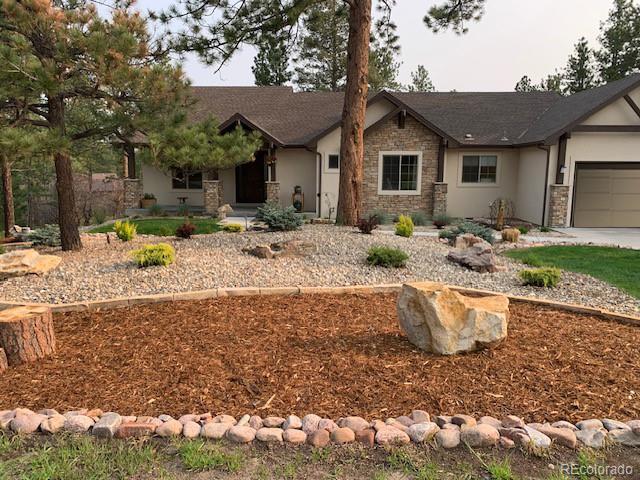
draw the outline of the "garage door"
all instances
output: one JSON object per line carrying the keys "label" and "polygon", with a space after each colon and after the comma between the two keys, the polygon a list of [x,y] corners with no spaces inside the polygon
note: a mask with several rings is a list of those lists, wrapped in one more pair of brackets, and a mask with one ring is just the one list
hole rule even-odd
{"label": "garage door", "polygon": [[575,191],[573,211],[573,226],[578,227],[640,227],[640,163],[626,164],[599,164],[578,164],[575,183]]}

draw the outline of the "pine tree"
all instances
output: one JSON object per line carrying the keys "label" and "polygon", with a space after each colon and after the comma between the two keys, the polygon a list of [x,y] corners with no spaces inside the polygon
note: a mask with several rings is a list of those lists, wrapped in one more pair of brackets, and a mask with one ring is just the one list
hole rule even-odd
{"label": "pine tree", "polygon": [[597,85],[593,51],[590,48],[586,39],[583,36],[575,45],[575,49],[574,54],[570,55],[564,73],[564,81],[563,92],[566,94],[572,94],[595,87]]}
{"label": "pine tree", "polygon": [[422,65],[418,65],[415,71],[411,72],[411,84],[407,86],[407,90],[413,92],[431,92],[435,91],[434,86],[430,77],[429,71]]}
{"label": "pine tree", "polygon": [[274,86],[286,84],[292,77],[292,73],[289,68],[289,53],[288,36],[283,32],[272,33],[266,32],[261,38],[258,48],[258,52],[254,59],[254,63],[252,69],[256,85],[261,86]]}
{"label": "pine tree", "polygon": [[539,85],[538,91],[545,91],[556,92],[561,94],[563,92],[564,76],[561,72],[556,71],[552,74],[547,75],[547,77],[542,79]]}
{"label": "pine tree", "polygon": [[532,81],[530,77],[525,75],[515,84],[514,90],[518,92],[528,92],[537,91],[538,89],[534,86]]}
{"label": "pine tree", "polygon": [[375,29],[372,31],[369,64],[369,86],[372,91],[380,91],[384,89],[395,90],[401,90],[401,85],[397,79],[397,75],[402,62],[397,59],[400,51],[399,38],[396,32],[397,26],[390,20],[390,9],[387,8],[385,14],[375,24]]}
{"label": "pine tree", "polygon": [[640,71],[640,8],[634,5],[633,0],[614,0],[614,7],[609,13],[608,19],[601,24],[599,40],[602,48],[595,53],[601,80],[605,83],[623,78],[632,73]]}

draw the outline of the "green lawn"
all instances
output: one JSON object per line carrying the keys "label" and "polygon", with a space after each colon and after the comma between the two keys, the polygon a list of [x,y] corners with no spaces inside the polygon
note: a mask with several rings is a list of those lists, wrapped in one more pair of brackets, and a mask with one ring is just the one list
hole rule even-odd
{"label": "green lawn", "polygon": [[554,266],[566,270],[588,274],[616,286],[634,296],[640,299],[640,251],[636,250],[611,247],[583,246],[548,246],[523,249],[516,249],[505,252],[506,256],[516,259],[533,266]]}
{"label": "green lawn", "polygon": [[[185,222],[185,218],[180,217],[176,218],[162,218],[140,219],[129,220],[136,225],[138,234],[164,236],[173,236],[177,227],[181,225]],[[196,226],[195,234],[204,234],[213,233],[221,230],[217,220],[206,218],[192,218],[188,220]],[[113,224],[108,224],[91,229],[88,233],[105,233],[113,231]]]}

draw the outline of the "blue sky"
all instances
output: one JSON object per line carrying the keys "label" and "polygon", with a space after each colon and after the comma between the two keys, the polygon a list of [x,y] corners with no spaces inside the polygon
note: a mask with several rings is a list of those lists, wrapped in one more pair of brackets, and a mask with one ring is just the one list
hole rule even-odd
{"label": "blue sky", "polygon": [[[421,63],[429,70],[436,88],[443,91],[509,91],[525,73],[536,81],[564,65],[578,38],[584,35],[595,47],[600,24],[607,16],[613,0],[487,0],[485,15],[479,23],[469,24],[469,33],[459,36],[451,32],[434,34],[427,30],[421,18],[435,0],[398,0],[392,15],[397,25],[400,38],[402,65],[399,72],[400,81],[408,84],[411,72]],[[251,66],[255,51],[247,46],[233,57],[227,66],[217,73],[194,58],[188,58],[184,66],[187,74],[195,85],[253,85]],[[137,4],[139,9],[156,8],[169,4],[171,0],[139,0]]]}

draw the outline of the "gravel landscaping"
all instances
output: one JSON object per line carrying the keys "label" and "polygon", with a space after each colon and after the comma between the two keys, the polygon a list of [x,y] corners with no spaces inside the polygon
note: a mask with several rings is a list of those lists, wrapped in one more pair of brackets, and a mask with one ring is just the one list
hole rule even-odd
{"label": "gravel landscaping", "polygon": [[[190,240],[139,236],[133,242],[122,243],[112,235],[108,244],[104,234],[83,235],[84,249],[80,252],[48,251],[63,258],[61,265],[46,276],[14,278],[2,282],[1,298],[7,300],[56,303],[104,299],[125,296],[203,290],[217,287],[338,286],[344,285],[394,283],[413,280],[433,280],[461,286],[486,289],[517,295],[538,297],[602,308],[632,314],[640,313],[640,301],[614,287],[586,275],[565,272],[561,283],[557,289],[542,289],[522,286],[516,273],[525,267],[518,262],[500,256],[499,262],[506,270],[492,274],[479,274],[450,263],[445,257],[450,247],[431,237],[404,238],[377,232],[372,235],[363,235],[353,229],[322,225],[308,225],[296,232],[270,232],[218,233],[194,237]],[[282,257],[266,261],[241,252],[243,248],[291,239],[314,243],[316,252],[304,257]],[[177,253],[176,262],[168,267],[136,268],[128,252],[146,243],[157,243],[162,241],[173,244]],[[410,255],[405,269],[391,269],[368,266],[365,261],[367,248],[374,245],[386,245],[402,249]]]}

